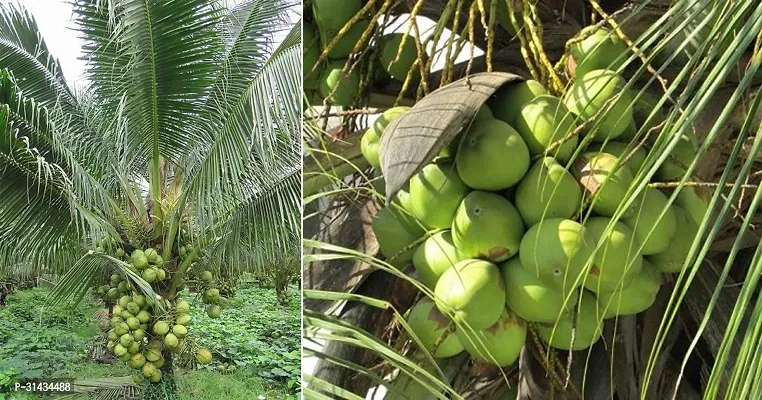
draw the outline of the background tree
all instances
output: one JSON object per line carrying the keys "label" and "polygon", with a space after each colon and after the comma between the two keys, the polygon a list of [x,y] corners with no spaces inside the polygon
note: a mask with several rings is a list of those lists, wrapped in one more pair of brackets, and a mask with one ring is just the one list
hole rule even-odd
{"label": "background tree", "polygon": [[[88,86],[75,89],[67,85],[59,65],[29,13],[14,4],[0,4],[0,199],[0,266],[24,264],[62,277],[51,293],[49,302],[79,301],[85,294],[99,272],[109,269],[129,277],[133,288],[154,299],[156,294],[139,275],[129,273],[129,265],[105,254],[90,251],[105,237],[106,252],[118,246],[128,252],[151,247],[159,251],[170,279],[155,289],[171,303],[193,269],[211,265],[233,271],[249,270],[294,246],[300,227],[300,109],[300,25],[290,22],[296,3],[288,0],[244,0],[229,8],[222,1],[208,0],[131,1],[80,0],[74,2],[74,20],[84,42]],[[189,244],[202,258],[195,264],[179,260],[179,246]],[[171,383],[171,354],[163,369]]]}

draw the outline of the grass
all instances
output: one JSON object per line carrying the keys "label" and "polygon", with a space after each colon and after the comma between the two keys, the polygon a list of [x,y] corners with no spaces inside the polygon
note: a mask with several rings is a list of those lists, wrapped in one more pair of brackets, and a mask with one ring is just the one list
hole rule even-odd
{"label": "grass", "polygon": [[[274,290],[243,285],[220,318],[212,320],[205,315],[202,304],[197,303],[192,306],[194,321],[190,331],[199,343],[211,349],[214,354],[213,362],[196,370],[175,370],[180,399],[259,399],[296,399],[299,386],[299,355],[300,319],[299,296],[296,290],[291,290],[291,304],[284,306],[277,303]],[[131,376],[134,371],[122,363],[106,364],[92,361],[87,355],[87,343],[100,332],[98,325],[89,317],[102,306],[88,297],[75,309],[43,309],[42,305],[48,289],[36,288],[15,293],[8,297],[8,306],[0,309],[0,400],[47,399],[52,398],[18,393],[7,396],[13,383],[52,378],[72,380]],[[225,367],[236,366],[235,371],[219,372],[220,365]]]}

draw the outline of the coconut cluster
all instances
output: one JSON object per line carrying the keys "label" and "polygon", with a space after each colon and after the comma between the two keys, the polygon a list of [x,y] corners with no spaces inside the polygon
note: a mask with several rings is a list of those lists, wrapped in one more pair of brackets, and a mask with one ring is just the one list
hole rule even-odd
{"label": "coconut cluster", "polygon": [[[539,82],[530,80],[507,85],[492,96],[454,142],[417,173],[373,219],[372,226],[382,254],[390,264],[400,267],[413,264],[420,282],[434,292],[434,301],[426,297],[409,310],[408,323],[424,347],[436,357],[449,357],[465,350],[474,358],[506,367],[515,361],[525,341],[528,322],[536,324],[540,338],[555,349],[583,350],[600,340],[603,319],[642,312],[653,304],[662,282],[662,274],[681,272],[697,230],[696,221],[680,203],[668,205],[668,193],[649,187],[630,202],[625,202],[630,186],[646,159],[646,149],[636,149],[629,140],[637,129],[633,113],[633,99],[618,71],[602,68],[615,64],[610,53],[600,54],[601,47],[583,43],[572,56],[580,67],[571,85],[561,97],[552,96]],[[388,123],[406,114],[408,108],[398,107],[386,111],[363,136],[361,149],[367,161],[380,171],[379,142]],[[673,179],[685,173],[675,163],[663,163],[655,179]],[[686,141],[685,155],[690,162],[696,148]],[[593,40],[614,40],[606,34]]]}
{"label": "coconut cluster", "polygon": [[[141,293],[130,279],[120,273],[114,273],[109,277],[109,282],[96,288],[95,292],[108,303],[115,302],[106,334],[108,338],[107,347],[119,360],[139,371],[133,377],[136,383],[140,383],[143,379],[155,383],[162,379],[161,369],[164,365],[166,352],[183,353],[188,347],[186,340],[192,320],[190,313],[190,304],[184,300],[172,302],[158,294],[155,300]],[[100,239],[95,241],[95,252],[102,252],[116,248],[114,255],[127,263],[127,268],[146,282],[157,292],[166,289],[170,277],[165,269],[166,263],[154,248],[136,249],[129,255],[112,239]],[[210,271],[203,271],[198,278],[205,290],[203,297],[205,303],[213,304],[217,310],[208,311],[209,316],[215,318],[219,316],[219,304],[227,305],[227,300],[219,296],[213,286],[213,277]],[[191,262],[198,258],[198,253],[191,244],[179,247],[179,256],[181,261],[191,258]],[[212,357],[210,350],[202,348],[197,351],[195,357],[199,364],[211,363]],[[183,281],[177,288],[181,291],[185,285]]]}
{"label": "coconut cluster", "polygon": [[[371,58],[375,70],[374,82],[382,84],[392,79],[405,82],[419,56],[414,37],[405,33],[395,33],[383,34],[376,38],[374,33],[368,30],[371,23],[372,13],[359,14],[364,5],[362,0],[313,0],[311,12],[305,13],[314,17],[305,21],[303,28],[303,69],[305,90],[318,92],[322,98],[337,106],[351,106],[359,95],[364,69],[356,65],[345,69],[351,55],[359,50],[365,50],[371,42],[371,47],[377,50]],[[422,66],[418,65],[411,76],[415,80]],[[318,62],[322,53],[328,51],[323,62]]]}

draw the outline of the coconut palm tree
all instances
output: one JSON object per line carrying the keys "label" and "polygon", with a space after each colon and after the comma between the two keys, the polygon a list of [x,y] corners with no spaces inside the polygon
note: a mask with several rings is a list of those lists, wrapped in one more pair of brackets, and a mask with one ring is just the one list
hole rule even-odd
{"label": "coconut palm tree", "polygon": [[[432,20],[431,29],[404,23],[398,32],[407,32],[430,57],[417,56],[424,74],[414,70],[403,85],[401,80],[378,79],[372,68],[378,68],[378,32],[365,34],[346,68],[359,68],[365,78],[351,107],[335,108],[313,89],[305,93],[315,109],[305,111],[305,243],[305,352],[316,364],[305,375],[305,395],[362,398],[376,392],[375,398],[453,399],[562,398],[756,398],[761,395],[759,274],[762,243],[755,227],[762,219],[759,211],[760,189],[760,70],[759,33],[762,26],[762,6],[754,1],[670,0],[473,1],[432,0],[403,2],[379,1],[362,9],[348,24],[370,19],[369,30],[397,27],[412,14]],[[529,324],[526,342],[516,363],[501,369],[465,354],[437,360],[416,341],[402,316],[422,297],[433,296],[417,279],[412,265],[396,265],[381,254],[368,221],[409,177],[432,159],[461,129],[482,103],[474,99],[505,82],[505,72],[516,74],[513,78],[538,80],[555,95],[562,95],[574,78],[568,53],[582,27],[594,24],[607,28],[628,43],[627,90],[633,92],[638,132],[626,141],[629,149],[646,148],[649,155],[628,189],[630,201],[649,187],[664,189],[674,200],[684,192],[698,194],[692,207],[698,230],[680,274],[666,274],[653,306],[641,313],[606,320],[600,342],[586,350],[569,352],[550,348],[539,339],[537,325]],[[396,105],[413,106],[406,128],[414,138],[395,148],[393,138],[381,145],[383,177],[361,156],[360,139],[369,125],[365,117]],[[675,162],[683,136],[696,134],[696,152],[682,159],[679,174],[672,179],[660,179],[655,174],[665,162]],[[507,23],[490,17],[489,11],[504,6],[514,9]],[[383,134],[405,138],[403,123]],[[434,90],[457,81],[442,98]],[[440,60],[444,67],[429,70],[431,60]],[[447,39],[449,30],[457,31],[459,38]],[[307,8],[304,21],[320,22],[310,16]],[[470,54],[472,46],[481,50],[481,55]],[[462,48],[467,60],[455,58]],[[322,67],[317,63],[316,85]]]}
{"label": "coconut palm tree", "polygon": [[[0,266],[26,265],[63,275],[49,297],[52,302],[82,299],[98,273],[105,270],[127,272],[127,265],[113,257],[91,251],[97,242],[129,251],[153,247],[161,254],[172,281],[159,293],[171,300],[188,276],[192,263],[178,261],[178,245],[190,243],[206,265],[238,272],[263,265],[277,266],[270,260],[298,243],[300,226],[300,24],[294,22],[294,0],[243,0],[229,8],[226,2],[214,0],[78,0],[73,2],[75,27],[83,41],[87,86],[75,88],[67,84],[54,52],[40,34],[33,16],[18,5],[0,3],[0,229]],[[153,295],[152,289],[136,275],[130,275],[138,287]]]}

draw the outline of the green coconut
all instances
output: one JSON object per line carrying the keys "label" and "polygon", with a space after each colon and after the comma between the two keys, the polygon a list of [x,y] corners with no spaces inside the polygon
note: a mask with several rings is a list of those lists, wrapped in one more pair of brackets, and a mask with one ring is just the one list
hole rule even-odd
{"label": "green coconut", "polygon": [[535,274],[522,267],[520,257],[514,257],[499,266],[506,286],[506,306],[524,320],[535,322],[550,323],[555,321],[562,315],[570,311],[578,298],[576,289],[565,293],[558,289],[539,280]]}
{"label": "green coconut", "polygon": [[144,254],[150,263],[154,264],[157,262],[158,258],[158,254],[156,250],[152,248],[149,248],[144,251]]}
{"label": "green coconut", "polygon": [[636,206],[635,212],[627,218],[623,219],[622,222],[633,230],[638,242],[642,244],[641,254],[645,255],[660,253],[667,249],[672,238],[676,233],[676,217],[672,205],[668,205],[668,198],[659,189],[653,188],[647,188],[644,195]]}
{"label": "green coconut", "polygon": [[[396,32],[382,36],[380,40],[380,49],[379,58],[382,68],[393,78],[400,81],[405,81],[409,72],[417,59],[418,55],[414,37],[405,33]],[[417,79],[414,72],[412,78],[413,80]],[[418,65],[417,70],[422,66]]]}
{"label": "green coconut", "polygon": [[179,325],[187,326],[191,324],[192,320],[192,317],[188,314],[182,314],[177,317],[176,322]]}
{"label": "green coconut", "polygon": [[635,146],[632,146],[627,143],[616,141],[611,141],[599,144],[595,144],[589,147],[587,153],[594,153],[603,152],[614,156],[623,161],[629,156],[629,158],[625,164],[633,174],[638,172],[644,164],[646,160],[647,154],[646,150],[642,147],[635,149]]}
{"label": "green coconut", "polygon": [[426,239],[416,250],[413,256],[413,264],[418,274],[419,280],[428,287],[433,289],[442,273],[457,263],[467,258],[455,246],[453,242],[451,233],[448,229],[437,233]]}
{"label": "green coconut", "polygon": [[127,310],[123,310],[120,314],[121,317],[126,321],[130,318],[134,317],[134,315]]}
{"label": "green coconut", "polygon": [[[402,210],[387,207],[379,211],[373,219],[371,225],[375,236],[381,251],[387,258],[389,262],[395,265],[405,265],[412,261],[415,250],[411,245],[421,238],[426,232],[414,218]],[[402,252],[405,248],[410,248]]]}
{"label": "green coconut", "polygon": [[157,275],[155,269],[151,268],[147,268],[143,270],[142,274],[142,278],[149,284],[155,282],[157,278]]}
{"label": "green coconut", "polygon": [[[643,258],[639,251],[640,245],[632,230],[620,222],[615,222],[609,233],[606,228],[613,221],[607,217],[594,217],[587,220],[585,224],[591,247],[596,250],[593,256],[593,264],[590,268],[584,283],[585,288],[595,293],[611,292],[626,287],[631,281],[633,276],[641,271]],[[600,243],[600,247],[596,247]]]}
{"label": "green coconut", "polygon": [[126,323],[131,330],[134,330],[139,328],[141,321],[136,317],[129,317],[126,319]]}
{"label": "green coconut", "polygon": [[131,300],[130,296],[121,296],[119,299],[118,303],[119,305],[122,309],[126,309],[127,307],[127,306]]}
{"label": "green coconut", "polygon": [[496,323],[484,330],[471,330],[465,327],[457,328],[457,337],[465,349],[473,358],[500,366],[505,367],[514,363],[517,359],[525,342],[527,331],[526,323],[510,310],[504,309],[502,316]]}
{"label": "green coconut", "polygon": [[[446,338],[441,339],[448,329],[452,322],[436,308],[434,303],[429,297],[424,297],[411,309],[407,317],[407,321],[412,331],[422,343],[425,349],[435,357],[440,358],[451,357],[463,351],[463,347],[454,332],[448,333]],[[439,346],[435,350],[435,345],[440,342]]]}
{"label": "green coconut", "polygon": [[682,135],[679,139],[676,145],[670,154],[677,162],[669,158],[659,167],[655,176],[658,180],[667,181],[680,180],[685,174],[687,170],[683,167],[689,167],[692,163],[698,150],[695,141],[694,135]]}
{"label": "green coconut", "polygon": [[[583,155],[577,162],[574,174],[584,190],[587,196],[591,198],[592,209],[598,214],[605,216],[613,216],[624,200],[628,190],[634,178],[629,168],[625,165],[621,164],[616,156],[606,153],[594,153],[590,152]],[[623,210],[622,217],[629,217],[634,211],[634,205],[637,200],[631,206]]]}
{"label": "green coconut", "polygon": [[130,331],[130,327],[125,323],[123,322],[118,324],[115,328],[116,333],[120,336],[124,335]]}
{"label": "green coconut", "polygon": [[131,255],[131,259],[130,260],[133,266],[138,270],[142,270],[148,267],[149,261],[144,252],[139,249],[135,249]]}
{"label": "green coconut", "polygon": [[143,339],[146,337],[146,333],[143,329],[139,328],[135,330],[134,330],[132,334],[136,342],[138,342],[142,343]]}
{"label": "green coconut", "polygon": [[190,311],[190,306],[188,302],[184,300],[179,300],[181,301],[178,301],[175,307],[175,311],[180,314],[185,313],[189,313]]}
{"label": "green coconut", "polygon": [[132,355],[129,362],[128,363],[131,368],[136,369],[141,369],[146,362],[145,358],[142,354],[138,353],[133,355]]}
{"label": "green coconut", "polygon": [[[583,291],[578,304],[578,312],[565,314],[556,323],[542,324],[538,325],[538,333],[541,339],[546,343],[555,348],[565,350],[583,350],[588,348],[597,342],[600,338],[602,331],[603,323],[597,301],[594,295],[588,291]],[[577,317],[575,324],[574,318],[575,314]]]}
{"label": "green coconut", "polygon": [[120,337],[119,342],[120,344],[126,348],[130,348],[129,347],[134,341],[134,339],[132,335],[129,334],[125,334]]}
{"label": "green coconut", "polygon": [[394,120],[401,116],[410,109],[410,107],[398,106],[387,110],[379,116],[361,138],[360,148],[363,155],[370,165],[380,171],[381,170],[380,157],[380,144],[383,133],[388,125]]}
{"label": "green coconut", "polygon": [[167,347],[172,348],[176,347],[179,343],[179,339],[172,333],[167,333],[167,334],[164,338],[164,343]]}
{"label": "green coconut", "polygon": [[151,376],[157,372],[158,371],[151,362],[145,362],[143,366],[142,365],[142,370],[143,376],[147,378]]}
{"label": "green coconut", "polygon": [[132,355],[127,350],[127,352],[121,355],[122,356],[117,356],[117,358],[119,361],[127,363],[130,359]]}
{"label": "green coconut", "polygon": [[142,343],[134,342],[133,342],[128,349],[128,353],[132,355],[138,353],[140,350],[140,344]]}
{"label": "green coconut", "polygon": [[127,305],[127,309],[130,313],[134,315],[140,312],[140,307],[134,302],[129,302]]}
{"label": "green coconut", "polygon": [[119,339],[119,335],[117,334],[115,330],[111,329],[113,330],[109,330],[108,335],[109,340],[114,341],[118,340]]}
{"label": "green coconut", "polygon": [[574,136],[555,149],[552,154],[548,154],[549,147],[573,132],[576,128],[575,117],[557,97],[549,95],[539,95],[522,106],[519,113],[516,117],[515,127],[528,146],[529,152],[533,155],[549,155],[565,162],[570,159],[578,144],[578,136]]}
{"label": "green coconut", "polygon": [[317,25],[326,30],[339,30],[361,10],[363,4],[363,0],[312,0],[313,13]]}
{"label": "green coconut", "polygon": [[145,356],[148,361],[154,362],[160,359],[162,359],[161,350],[160,348],[152,347],[147,349],[146,348]]}
{"label": "green coconut", "polygon": [[509,83],[500,88],[493,97],[488,100],[487,104],[493,113],[494,117],[507,123],[512,126],[515,126],[516,119],[520,113],[523,106],[539,95],[548,95],[547,91],[538,81],[532,80]]}
{"label": "green coconut", "polygon": [[620,315],[630,315],[637,314],[647,309],[654,303],[662,282],[662,274],[649,262],[644,260],[641,271],[633,277],[631,283],[625,288],[612,292],[607,292],[598,294],[599,307],[603,310],[603,318],[610,318]]}
{"label": "green coconut", "polygon": [[156,268],[154,269],[155,271],[157,276],[157,280],[160,281],[165,280],[167,276],[165,270],[161,268]]}
{"label": "green coconut", "polygon": [[664,273],[677,273],[682,271],[686,259],[698,232],[698,227],[684,208],[673,204],[672,206],[676,219],[676,233],[670,241],[665,251],[658,253],[649,255],[647,258],[658,270]]}
{"label": "green coconut", "polygon": [[583,39],[571,45],[567,66],[571,76],[581,76],[593,70],[605,69],[616,71],[628,60],[626,55],[629,49],[626,43],[620,39],[616,34],[607,29],[595,26],[589,26],[580,31],[578,37]]}
{"label": "green coconut", "polygon": [[221,308],[217,305],[210,305],[207,309],[207,315],[211,318],[218,318],[221,314]]}
{"label": "green coconut", "polygon": [[150,319],[151,315],[150,314],[147,310],[140,310],[136,315],[136,317],[139,321],[139,323],[147,323]]}
{"label": "green coconut", "polygon": [[453,163],[445,159],[440,159],[426,166],[410,180],[410,198],[415,216],[429,229],[443,229],[450,228],[459,205],[468,193],[469,189],[459,176]]}
{"label": "green coconut", "polygon": [[571,174],[552,157],[545,157],[535,162],[518,186],[515,195],[515,204],[526,226],[531,226],[546,218],[571,218],[581,209],[582,192],[577,182]]}
{"label": "green coconut", "polygon": [[157,370],[154,374],[149,377],[150,382],[155,383],[157,383],[161,381],[162,376],[162,372],[159,370]]}
{"label": "green coconut", "polygon": [[128,354],[128,349],[120,343],[117,343],[114,347],[114,354],[118,357],[120,357],[126,354]]}
{"label": "green coconut", "polygon": [[[371,22],[367,20],[361,20],[356,23],[343,35],[339,39],[335,45],[328,53],[328,57],[331,59],[345,59],[349,57],[356,44],[359,42],[363,34],[367,29]],[[320,30],[323,46],[323,48],[327,48],[339,33],[339,31],[328,31],[321,29]]]}
{"label": "green coconut", "polygon": [[437,307],[443,314],[453,316],[455,322],[459,325],[467,324],[473,329],[486,329],[496,322],[503,313],[505,298],[504,284],[498,267],[487,261],[471,259],[459,262],[452,268],[444,272],[438,281],[435,288],[435,299]]}
{"label": "green coconut", "polygon": [[198,363],[204,365],[210,363],[212,360],[212,356],[211,352],[207,349],[205,348],[201,348],[203,349],[198,350],[195,356],[196,359]]}
{"label": "green coconut", "polygon": [[216,302],[219,300],[220,296],[219,290],[215,288],[210,288],[212,289],[207,289],[205,292],[206,296],[210,299],[211,302]]}
{"label": "green coconut", "polygon": [[452,234],[453,242],[465,257],[486,259],[495,262],[500,262],[508,259],[517,253],[524,233],[524,226],[518,211],[506,198],[494,193],[479,191],[473,191],[465,197],[458,209],[452,225]]}
{"label": "green coconut", "polygon": [[117,304],[112,309],[113,315],[117,316],[121,316],[121,314],[124,310],[125,312],[124,308]]}
{"label": "green coconut", "polygon": [[203,271],[200,275],[200,279],[204,282],[210,282],[213,278],[213,276],[211,272],[209,271]]}
{"label": "green coconut", "polygon": [[336,60],[328,63],[319,80],[319,90],[322,97],[327,99],[335,106],[351,106],[355,99],[359,93],[360,85],[361,73],[359,68],[353,68],[347,73],[343,72],[346,60]]}
{"label": "green coconut", "polygon": [[147,304],[146,297],[143,295],[137,294],[133,294],[133,302],[138,305],[139,308],[143,309],[146,305]]}
{"label": "green coconut", "polygon": [[158,321],[160,322],[155,323],[152,328],[152,333],[159,336],[163,336],[167,334],[169,331],[169,326],[167,322],[163,321]]}
{"label": "green coconut", "polygon": [[530,163],[530,153],[525,142],[516,130],[506,123],[497,119],[491,118],[475,120],[460,142],[455,160],[458,174],[464,183],[474,189],[494,191],[508,188],[518,183],[528,170]]}
{"label": "green coconut", "polygon": [[586,272],[591,252],[591,248],[586,236],[586,228],[575,221],[561,218],[549,218],[532,226],[522,238],[519,253],[521,264],[529,273],[545,284],[562,291],[567,292],[581,285]]}
{"label": "green coconut", "polygon": [[177,324],[172,328],[172,332],[176,337],[181,339],[186,337],[188,332],[186,327],[183,325]]}
{"label": "green coconut", "polygon": [[[633,100],[631,94],[625,90],[626,82],[622,77],[611,71],[598,69],[587,72],[576,80],[573,85],[565,94],[563,98],[564,103],[569,110],[580,117],[584,121],[589,121],[600,112],[602,113],[587,129],[588,134],[594,135],[592,140],[599,142],[618,137],[622,134],[633,119],[632,112],[632,106]],[[607,107],[607,112],[603,114],[603,108]]]}
{"label": "green coconut", "polygon": [[118,298],[119,296],[119,291],[115,288],[110,288],[107,292],[107,294],[106,294],[109,299],[114,300]]}

